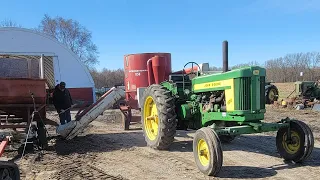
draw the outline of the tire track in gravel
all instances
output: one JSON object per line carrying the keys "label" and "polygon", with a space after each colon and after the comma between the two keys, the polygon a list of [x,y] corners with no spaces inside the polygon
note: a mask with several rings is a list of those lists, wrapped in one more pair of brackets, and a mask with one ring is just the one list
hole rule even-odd
{"label": "tire track in gravel", "polygon": [[[120,176],[115,176],[111,175],[104,171],[92,165],[92,162],[88,162],[87,163],[85,159],[74,159],[66,157],[64,158],[59,158],[60,166],[63,167],[59,169],[58,172],[54,173],[50,178],[62,180],[65,179],[73,179],[77,178],[86,179],[95,179],[116,180],[123,180],[125,179]],[[90,159],[93,160],[95,159]]]}
{"label": "tire track in gravel", "polygon": [[101,121],[94,121],[90,125],[84,132],[82,137],[77,138],[70,142],[60,144],[60,152],[56,154],[55,152],[49,152],[44,155],[43,161],[36,163],[33,170],[45,171],[49,173],[49,179],[122,179],[168,179],[172,180],[189,179],[253,179],[269,179],[273,180],[278,179],[317,179],[320,171],[320,145],[317,141],[315,150],[311,156],[311,159],[302,166],[291,164],[285,164],[278,154],[276,148],[274,136],[266,136],[262,134],[254,135],[246,135],[237,137],[234,141],[229,144],[222,144],[224,159],[222,170],[216,178],[208,177],[202,174],[195,165],[192,149],[193,132],[178,131],[174,142],[168,151],[160,151],[151,149],[147,147],[141,130],[136,130],[124,131],[119,128],[119,124],[108,123]]}
{"label": "tire track in gravel", "polygon": [[[318,164],[315,164],[314,157],[319,154],[318,149],[312,156],[311,160],[307,161],[306,166],[302,166],[291,164],[285,164],[278,154],[276,148],[274,137],[260,134],[258,135],[249,135],[237,137],[231,144],[222,144],[224,152],[224,163],[221,172],[216,179],[254,179],[258,178],[279,179],[302,179],[300,178],[316,179],[319,168]],[[170,179],[179,179],[179,177],[183,177],[185,179],[204,179],[208,178],[200,173],[195,165],[192,150],[192,136],[186,137],[184,133],[183,137],[177,137],[176,140],[169,151],[159,151],[151,149],[147,147],[137,147],[133,150],[129,152],[126,156],[132,155],[134,157],[126,159],[126,163],[130,164],[130,162],[141,169],[145,170],[146,174],[152,174],[146,176],[157,177],[154,175],[159,173],[152,170],[146,170],[154,166],[147,164],[156,163],[159,169],[170,172]],[[128,136],[129,142],[119,140],[122,142],[132,144],[138,144],[145,139],[141,134],[131,136],[129,132]],[[169,167],[169,170],[165,168],[163,167]],[[162,177],[161,179],[166,179],[166,177]],[[150,161],[151,158],[154,162]],[[104,159],[107,161],[110,159]],[[118,155],[113,154],[117,157]]]}

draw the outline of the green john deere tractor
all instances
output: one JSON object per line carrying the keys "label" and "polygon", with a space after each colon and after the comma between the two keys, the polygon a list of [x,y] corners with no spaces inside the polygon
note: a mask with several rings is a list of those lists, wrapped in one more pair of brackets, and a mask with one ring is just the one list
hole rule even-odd
{"label": "green john deere tractor", "polygon": [[[297,162],[302,162],[309,157],[313,149],[314,141],[312,132],[308,126],[301,121],[286,118],[276,123],[263,123],[265,110],[265,78],[266,74],[265,69],[257,66],[249,67],[228,71],[228,41],[223,41],[223,72],[218,74],[203,74],[199,71],[193,72],[195,77],[190,79],[188,74],[172,74],[168,81],[151,85],[146,89],[142,98],[141,108],[143,129],[147,145],[155,149],[163,150],[168,149],[170,145],[173,141],[177,130],[181,130],[192,129],[197,130],[193,140],[193,149],[195,161],[198,168],[202,173],[212,176],[217,175],[221,168],[223,163],[223,154],[221,146],[221,142],[231,142],[237,135],[259,133],[271,131],[277,131],[276,144],[279,154],[286,160]],[[192,65],[197,63],[190,62]]]}

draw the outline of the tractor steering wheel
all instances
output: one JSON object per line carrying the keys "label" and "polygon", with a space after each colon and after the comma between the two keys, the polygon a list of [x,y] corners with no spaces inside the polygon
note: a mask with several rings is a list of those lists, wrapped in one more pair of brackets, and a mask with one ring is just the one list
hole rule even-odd
{"label": "tractor steering wheel", "polygon": [[[192,64],[191,71],[190,73],[186,73],[186,75],[195,74],[198,76],[198,71],[200,70],[200,66],[195,62],[189,62],[187,63],[186,63],[182,72],[183,74],[183,78],[185,75],[184,74],[184,70],[187,65],[191,63]],[[195,72],[193,68],[193,64],[194,64],[198,66],[198,69],[196,73]]]}
{"label": "tractor steering wheel", "polygon": [[[183,90],[185,90],[185,77],[186,75],[195,74],[198,76],[198,71],[200,70],[200,66],[195,62],[189,62],[187,63],[186,63],[183,70],[182,69],[183,79]],[[192,64],[192,68],[190,73],[186,73],[186,74],[185,76],[184,70],[187,65],[191,63]],[[193,64],[196,64],[198,67],[198,69],[196,73],[195,73],[193,68]]]}

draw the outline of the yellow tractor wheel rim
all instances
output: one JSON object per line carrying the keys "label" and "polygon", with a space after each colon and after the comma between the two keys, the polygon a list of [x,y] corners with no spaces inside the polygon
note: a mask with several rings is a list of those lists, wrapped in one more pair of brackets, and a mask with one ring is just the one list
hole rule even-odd
{"label": "yellow tractor wheel rim", "polygon": [[144,104],[144,127],[147,137],[151,140],[155,140],[158,134],[159,121],[157,108],[156,105],[156,104],[151,96],[148,96]]}
{"label": "yellow tractor wheel rim", "polygon": [[297,132],[293,131],[291,131],[291,137],[293,142],[291,143],[286,142],[287,138],[287,133],[284,133],[283,137],[282,144],[286,152],[290,154],[294,154],[298,152],[300,148],[300,138]]}
{"label": "yellow tractor wheel rim", "polygon": [[273,100],[274,97],[274,93],[272,89],[269,94],[269,99]]}
{"label": "yellow tractor wheel rim", "polygon": [[207,166],[209,164],[210,158],[210,154],[208,146],[205,140],[201,139],[198,142],[197,147],[198,157],[200,162],[202,166]]}
{"label": "yellow tractor wheel rim", "polygon": [[271,100],[273,100],[275,95],[275,93],[273,89],[271,91],[270,89],[269,98]]}

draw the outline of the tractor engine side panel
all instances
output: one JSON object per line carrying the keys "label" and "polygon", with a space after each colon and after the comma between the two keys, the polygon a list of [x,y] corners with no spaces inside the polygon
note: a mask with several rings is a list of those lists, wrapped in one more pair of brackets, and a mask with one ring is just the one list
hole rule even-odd
{"label": "tractor engine side panel", "polygon": [[[232,121],[236,121],[240,122],[245,121],[259,121],[264,118],[265,108],[265,69],[253,66],[254,67],[244,68],[219,74],[214,74],[197,77],[192,80],[192,92],[199,96],[202,96],[202,100],[199,104],[199,112],[201,115],[203,125],[206,125],[213,120]],[[219,99],[223,98],[223,100]]]}

